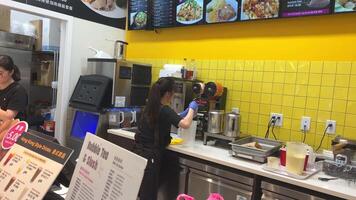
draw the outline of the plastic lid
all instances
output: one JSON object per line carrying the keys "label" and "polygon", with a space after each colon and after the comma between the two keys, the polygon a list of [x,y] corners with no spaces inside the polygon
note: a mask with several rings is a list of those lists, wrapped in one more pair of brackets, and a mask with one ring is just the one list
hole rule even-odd
{"label": "plastic lid", "polygon": [[239,108],[232,108],[232,113],[239,114],[240,112]]}

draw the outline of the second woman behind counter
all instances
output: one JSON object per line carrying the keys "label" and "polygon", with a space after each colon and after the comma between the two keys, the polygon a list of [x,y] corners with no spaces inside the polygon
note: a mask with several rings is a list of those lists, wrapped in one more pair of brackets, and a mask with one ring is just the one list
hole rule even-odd
{"label": "second woman behind counter", "polygon": [[191,102],[184,114],[178,115],[169,105],[173,96],[174,78],[161,78],[156,82],[154,83],[150,91],[147,104],[145,107],[138,125],[139,132],[135,136],[135,143],[134,152],[139,155],[146,158],[148,160],[139,194],[140,200],[156,200],[157,196],[159,181],[159,176],[161,165],[162,154],[170,143],[171,139],[170,133],[171,125],[182,128],[189,128],[192,122],[194,115],[198,108],[198,104],[194,101]]}

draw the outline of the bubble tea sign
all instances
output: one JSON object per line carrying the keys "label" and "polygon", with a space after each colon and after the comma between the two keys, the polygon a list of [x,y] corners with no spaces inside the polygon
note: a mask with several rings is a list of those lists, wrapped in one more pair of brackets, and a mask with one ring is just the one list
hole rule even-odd
{"label": "bubble tea sign", "polygon": [[0,161],[1,161],[4,156],[9,149],[15,144],[17,140],[22,134],[28,130],[28,126],[27,122],[23,121],[19,121],[21,122],[18,122],[9,128],[7,132],[5,134],[2,141],[1,140],[1,144]]}

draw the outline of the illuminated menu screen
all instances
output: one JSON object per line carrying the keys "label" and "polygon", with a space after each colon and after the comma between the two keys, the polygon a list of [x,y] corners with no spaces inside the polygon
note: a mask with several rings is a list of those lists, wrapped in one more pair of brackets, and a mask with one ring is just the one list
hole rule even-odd
{"label": "illuminated menu screen", "polygon": [[150,8],[149,1],[147,0],[132,0],[130,1],[129,2],[129,25],[128,23],[129,30],[140,30],[149,29],[150,27],[149,21],[150,17]]}
{"label": "illuminated menu screen", "polygon": [[175,25],[175,0],[154,0],[153,7],[153,26],[156,27],[171,27]]}
{"label": "illuminated menu screen", "polygon": [[[221,23],[243,21],[267,19],[284,18],[330,14],[346,12],[356,12],[356,0],[152,0],[153,6],[143,7],[140,10],[148,9],[153,9],[148,14],[152,14],[152,28],[160,28],[195,25]],[[132,8],[140,2],[145,0],[131,0],[129,4]],[[134,15],[141,10],[132,11],[130,25],[134,23],[135,18]],[[138,4],[144,6],[145,3]]]}
{"label": "illuminated menu screen", "polygon": [[312,15],[317,15],[330,14],[332,4],[330,0],[312,0],[308,1],[302,0],[287,0],[285,1],[281,1],[281,16],[284,17],[294,17]]}

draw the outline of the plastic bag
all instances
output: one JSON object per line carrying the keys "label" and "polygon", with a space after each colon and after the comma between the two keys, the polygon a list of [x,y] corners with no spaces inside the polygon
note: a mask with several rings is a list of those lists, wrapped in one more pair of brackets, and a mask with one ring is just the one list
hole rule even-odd
{"label": "plastic bag", "polygon": [[224,200],[224,199],[220,194],[216,193],[211,193],[213,194],[210,194],[207,200]]}
{"label": "plastic bag", "polygon": [[176,200],[195,200],[194,197],[192,197],[188,195],[184,194],[180,194],[177,198]]}

